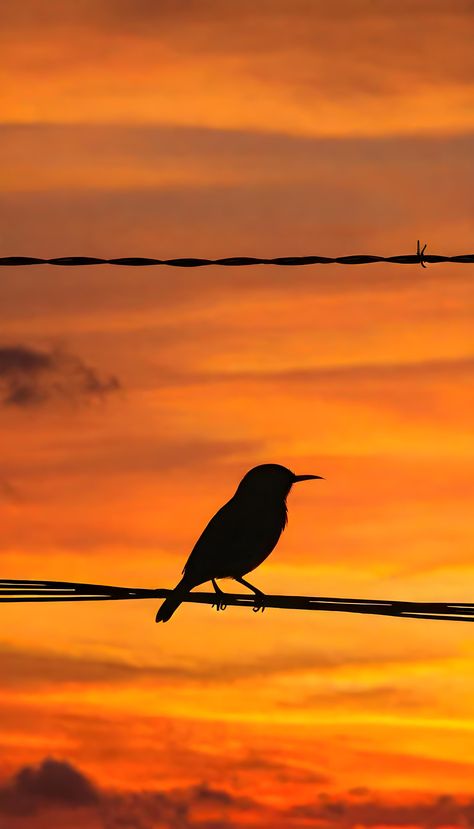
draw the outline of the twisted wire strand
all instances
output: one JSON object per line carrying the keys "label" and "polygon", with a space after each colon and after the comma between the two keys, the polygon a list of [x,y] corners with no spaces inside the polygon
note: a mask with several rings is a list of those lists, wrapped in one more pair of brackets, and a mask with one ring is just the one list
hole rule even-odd
{"label": "twisted wire strand", "polygon": [[[453,621],[474,622],[474,604],[468,603],[413,602],[350,598],[272,595],[265,595],[263,607],[292,610],[329,611],[411,618]],[[164,588],[153,589],[120,587],[116,586],[45,580],[0,580],[0,603],[126,600],[147,599],[163,599],[169,596],[172,591]],[[260,598],[247,594],[226,594],[224,598],[224,606],[252,607],[255,611],[261,609]],[[192,603],[216,605],[216,594],[208,592],[190,592],[181,601]]]}
{"label": "twisted wire strand", "polygon": [[194,258],[182,258],[164,259],[140,257],[103,258],[80,256],[45,258],[14,256],[0,258],[0,266],[13,267],[45,264],[68,267],[70,266],[111,265],[132,267],[153,266],[160,265],[185,268],[190,268],[214,265],[230,267],[256,265],[260,264],[282,266],[296,266],[326,264],[342,264],[346,265],[369,264],[377,262],[386,262],[398,264],[419,264],[423,267],[428,263],[450,262],[461,263],[474,263],[474,254],[465,254],[452,256],[425,254],[426,244],[421,248],[418,240],[416,253],[391,256],[387,257],[375,255],[358,254],[338,257],[329,257],[312,255],[269,258],[238,256],[216,259]]}

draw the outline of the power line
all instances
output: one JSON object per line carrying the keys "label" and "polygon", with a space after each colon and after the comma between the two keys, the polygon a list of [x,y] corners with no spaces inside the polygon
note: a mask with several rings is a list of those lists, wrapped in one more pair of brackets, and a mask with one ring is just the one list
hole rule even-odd
{"label": "power line", "polygon": [[163,259],[139,257],[125,257],[109,259],[84,256],[45,258],[14,256],[0,258],[0,266],[25,266],[46,264],[67,267],[71,266],[110,265],[133,267],[154,266],[158,265],[187,268],[215,265],[228,267],[258,265],[296,266],[324,264],[341,264],[345,265],[368,264],[378,262],[386,262],[398,264],[420,264],[424,268],[426,263],[450,262],[459,263],[474,263],[474,254],[465,254],[452,256],[425,254],[426,244],[421,248],[418,240],[416,253],[386,257],[375,255],[360,254],[336,257],[329,257],[312,255],[308,256],[293,256],[269,258],[238,256],[216,259],[186,258]]}
{"label": "power line", "polygon": [[[474,603],[434,603],[327,597],[265,595],[263,608],[291,610],[329,611],[388,616],[403,618],[434,619],[448,621],[474,622]],[[168,597],[172,591],[167,589],[132,588],[72,582],[41,580],[0,580],[0,603],[125,600],[152,599],[156,600]],[[229,594],[225,593],[225,606],[250,607],[257,611],[261,608],[259,597],[243,594]],[[192,603],[215,605],[217,598],[216,593],[202,592],[190,592],[181,601]]]}

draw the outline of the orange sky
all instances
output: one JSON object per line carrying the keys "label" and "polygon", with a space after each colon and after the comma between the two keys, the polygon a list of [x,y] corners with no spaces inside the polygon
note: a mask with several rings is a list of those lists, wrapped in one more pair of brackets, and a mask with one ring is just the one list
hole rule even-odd
{"label": "orange sky", "polygon": [[[3,268],[0,283],[0,498],[2,577],[73,579],[141,586],[172,586],[201,528],[251,465],[271,461],[327,478],[290,493],[290,523],[274,554],[255,575],[255,583],[270,592],[430,600],[473,600],[473,266],[441,264],[423,268],[384,264],[352,267],[204,269]],[[414,251],[419,237],[431,253],[469,253],[472,248],[474,85],[472,3],[467,0],[377,0],[291,0],[159,0],[25,0],[2,9],[2,157],[6,163],[2,191],[1,255],[199,256],[379,253],[385,255]],[[471,825],[474,793],[474,642],[469,625],[274,611],[259,615],[233,608],[218,616],[209,607],[183,606],[168,626],[154,626],[155,603],[27,606],[0,605],[2,683],[0,687],[0,829],[40,829],[54,825],[85,829],[123,824],[139,829],[183,827],[441,826]],[[85,802],[57,795],[69,773]]]}

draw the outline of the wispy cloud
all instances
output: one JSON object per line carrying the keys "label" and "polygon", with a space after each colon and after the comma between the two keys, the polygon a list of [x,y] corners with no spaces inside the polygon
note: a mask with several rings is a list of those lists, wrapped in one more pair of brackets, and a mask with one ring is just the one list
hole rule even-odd
{"label": "wispy cloud", "polygon": [[78,357],[61,350],[42,350],[22,345],[0,346],[0,401],[3,406],[28,409],[60,400],[74,403],[101,398],[120,389],[119,380],[114,376],[104,379],[100,377],[94,368],[86,364]]}
{"label": "wispy cloud", "polygon": [[[10,120],[131,121],[195,124],[230,127],[244,124],[265,131],[276,127],[291,133],[324,134],[415,132],[437,129],[454,130],[472,126],[472,13],[467,0],[431,3],[428,10],[423,2],[374,3],[347,0],[330,12],[323,2],[223,2],[152,2],[51,3],[47,14],[34,0],[29,0],[18,10],[12,3],[4,13],[3,28],[6,33],[3,57],[9,83],[4,109]],[[18,94],[28,83],[28,94]]]}
{"label": "wispy cloud", "polygon": [[[157,686],[177,686],[237,683],[257,680],[262,683],[281,677],[317,673],[319,677],[329,678],[344,669],[370,668],[378,672],[378,679],[388,667],[394,669],[419,663],[423,659],[427,665],[441,663],[447,654],[442,649],[426,645],[422,655],[419,649],[410,650],[405,646],[388,656],[376,650],[352,653],[346,648],[332,649],[330,653],[325,646],[271,652],[264,658],[250,658],[240,655],[233,658],[203,659],[198,662],[183,664],[177,661],[166,663],[134,663],[130,661],[100,657],[75,656],[51,650],[31,650],[18,648],[2,643],[0,651],[4,673],[3,689],[36,688],[52,689],[63,686]],[[362,687],[357,685],[333,687],[329,691],[326,685],[313,695],[304,696],[300,703],[292,702],[293,707],[310,707],[316,703],[339,705],[345,699],[354,702],[368,700],[392,701],[399,698],[416,702],[415,695],[404,694],[398,687],[377,684],[378,680]]]}

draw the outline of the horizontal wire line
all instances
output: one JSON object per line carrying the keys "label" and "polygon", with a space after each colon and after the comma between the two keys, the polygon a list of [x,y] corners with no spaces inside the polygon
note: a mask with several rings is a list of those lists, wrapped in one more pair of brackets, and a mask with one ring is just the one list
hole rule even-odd
{"label": "horizontal wire line", "polygon": [[14,256],[0,258],[0,266],[9,267],[39,265],[50,265],[67,267],[74,266],[111,265],[132,267],[155,266],[166,266],[188,268],[207,266],[224,266],[228,267],[257,265],[296,266],[327,264],[341,264],[346,265],[369,264],[377,262],[384,262],[398,264],[418,264],[446,262],[461,263],[474,263],[474,254],[468,254],[449,256],[430,254],[423,255],[417,254],[398,255],[387,257],[372,255],[358,254],[338,257],[308,256],[294,256],[271,258],[266,258],[239,256],[217,259],[190,258],[161,259],[138,257],[126,257],[111,259],[81,256],[45,258]]}
{"label": "horizontal wire line", "polygon": [[[474,604],[466,603],[413,602],[348,598],[271,595],[265,595],[263,607],[290,610],[330,611],[389,616],[403,618],[434,619],[448,621],[474,622]],[[92,601],[148,599],[165,599],[174,591],[167,589],[132,588],[82,583],[32,580],[0,580],[0,603]],[[255,610],[261,609],[260,598],[252,595],[227,593],[218,600],[225,606],[250,607]],[[218,598],[215,593],[203,592],[189,593],[181,601],[190,603],[215,605]]]}
{"label": "horizontal wire line", "polygon": [[351,265],[384,262],[399,264],[419,264],[426,268],[425,263],[452,262],[457,263],[474,263],[474,254],[464,254],[449,256],[425,253],[427,245],[421,246],[418,239],[416,253],[385,257],[377,255],[359,254],[336,257],[329,257],[312,255],[269,258],[238,256],[215,259],[195,258],[183,258],[163,259],[140,257],[103,258],[83,256],[44,258],[18,256],[0,257],[0,266],[10,267],[46,264],[58,266],[85,266],[105,264],[121,266],[136,267],[160,265],[187,268],[215,265],[231,267],[263,264],[282,266],[296,266],[322,264],[342,264]]}

